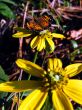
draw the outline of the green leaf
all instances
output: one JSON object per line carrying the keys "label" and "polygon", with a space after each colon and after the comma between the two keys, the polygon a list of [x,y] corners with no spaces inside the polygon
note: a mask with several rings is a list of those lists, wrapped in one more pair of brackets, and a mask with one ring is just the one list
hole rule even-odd
{"label": "green leaf", "polygon": [[76,55],[77,55],[81,52],[80,51],[79,49],[75,49],[72,53],[70,53],[71,62],[72,61],[75,59]]}
{"label": "green leaf", "polygon": [[78,44],[75,40],[71,40],[71,43],[74,49],[77,48],[78,48]]}
{"label": "green leaf", "polygon": [[49,96],[47,96],[47,98],[42,108],[40,109],[43,110],[53,110],[52,106],[51,105]]}
{"label": "green leaf", "polygon": [[15,7],[16,5],[16,3],[11,0],[0,0],[0,2],[2,2],[14,5]]}
{"label": "green leaf", "polygon": [[8,94],[8,92],[0,92],[0,98],[3,98],[7,96]]}
{"label": "green leaf", "polygon": [[64,1],[64,6],[70,6],[71,5],[69,1],[65,0]]}
{"label": "green leaf", "polygon": [[[4,82],[9,80],[7,75],[5,73],[2,67],[0,65],[0,83]],[[0,98],[2,98],[6,96],[7,96],[8,93],[6,92],[0,92]]]}
{"label": "green leaf", "polygon": [[8,77],[5,73],[2,67],[0,65],[0,82],[3,82],[8,81]]}
{"label": "green leaf", "polygon": [[24,97],[28,96],[32,91],[33,90],[29,90],[29,91],[22,92],[21,97],[21,99]]}
{"label": "green leaf", "polygon": [[71,61],[73,61],[75,59],[76,55],[81,54],[82,54],[82,47],[80,47],[76,49],[71,53],[70,54]]}
{"label": "green leaf", "polygon": [[79,106],[76,110],[82,110],[81,106],[80,108]]}
{"label": "green leaf", "polygon": [[82,47],[77,48],[79,49],[81,55],[82,53]]}
{"label": "green leaf", "polygon": [[14,29],[20,32],[30,32],[30,31],[21,27],[17,27]]}
{"label": "green leaf", "polygon": [[5,110],[4,104],[2,107],[2,110]]}
{"label": "green leaf", "polygon": [[15,18],[15,17],[12,10],[5,4],[4,3],[0,3],[0,14],[1,14],[6,17],[10,19]]}

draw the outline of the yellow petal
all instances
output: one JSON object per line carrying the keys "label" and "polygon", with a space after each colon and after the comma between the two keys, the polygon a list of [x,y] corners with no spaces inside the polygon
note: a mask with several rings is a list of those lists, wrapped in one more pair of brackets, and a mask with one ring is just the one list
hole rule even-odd
{"label": "yellow petal", "polygon": [[42,41],[40,37],[39,38],[38,45],[37,46],[37,50],[40,51],[40,49]]}
{"label": "yellow petal", "polygon": [[62,74],[65,76],[67,76],[72,77],[76,75],[82,71],[82,63],[75,63],[77,64],[72,64],[67,66],[63,72]]}
{"label": "yellow petal", "polygon": [[40,51],[44,48],[43,47],[42,42],[43,44],[42,39],[44,38],[39,37],[39,41],[37,46],[37,50]]}
{"label": "yellow petal", "polygon": [[40,41],[38,43],[37,50],[40,51],[45,48],[45,39],[44,38],[40,38]]}
{"label": "yellow petal", "polygon": [[33,49],[37,47],[37,50],[40,51],[43,49],[44,49],[45,45],[45,40],[42,36],[42,39],[41,36],[37,36],[34,38],[33,39],[31,42],[31,48],[33,48]]}
{"label": "yellow petal", "polygon": [[27,32],[18,32],[15,34],[13,34],[13,37],[18,38],[28,37],[32,35],[31,34]]}
{"label": "yellow petal", "polygon": [[73,110],[73,107],[70,101],[66,95],[60,90],[53,90],[52,93],[52,97],[53,105],[55,109],[56,110]]}
{"label": "yellow petal", "polygon": [[52,71],[54,70],[53,62],[53,58],[49,58],[48,63],[48,69]]}
{"label": "yellow petal", "polygon": [[53,66],[54,64],[54,72],[57,68],[58,72],[61,68],[62,70],[62,61],[60,59],[56,58],[54,58],[53,62],[54,62]]}
{"label": "yellow petal", "polygon": [[46,99],[48,93],[46,93],[48,92],[43,90],[43,89],[37,89],[35,90],[26,97],[25,99],[21,104],[18,110],[24,110],[22,109],[27,110],[40,110]]}
{"label": "yellow petal", "polygon": [[80,104],[82,104],[82,80],[72,79],[70,79],[67,84],[67,86],[66,84],[63,88],[63,90],[65,93],[66,94],[72,99],[76,102]]}
{"label": "yellow petal", "polygon": [[45,49],[45,39],[43,37],[42,41],[43,49]]}
{"label": "yellow petal", "polygon": [[37,47],[39,40],[38,36],[36,36],[36,38],[35,36],[31,42],[30,46],[32,47],[30,48],[34,48],[33,49]]}
{"label": "yellow petal", "polygon": [[44,69],[39,66],[38,65],[26,60],[22,59],[18,59],[16,62],[17,65],[25,71],[34,76],[40,77],[44,76],[44,73],[46,73]]}
{"label": "yellow petal", "polygon": [[9,92],[20,92],[28,90],[31,90],[41,86],[41,82],[39,80],[38,82],[36,81],[30,80],[32,81],[28,80],[23,80],[21,81],[14,81],[2,83],[0,85],[0,91]]}
{"label": "yellow petal", "polygon": [[60,59],[56,58],[51,58],[53,59],[50,58],[48,62],[48,67],[51,71],[60,72],[60,71],[62,68],[62,63]]}
{"label": "yellow petal", "polygon": [[50,47],[51,53],[54,51],[55,47],[54,43],[51,38],[46,37],[46,40],[48,44]]}
{"label": "yellow petal", "polygon": [[61,39],[65,38],[65,36],[61,34],[53,33],[51,35],[56,38],[61,38]]}

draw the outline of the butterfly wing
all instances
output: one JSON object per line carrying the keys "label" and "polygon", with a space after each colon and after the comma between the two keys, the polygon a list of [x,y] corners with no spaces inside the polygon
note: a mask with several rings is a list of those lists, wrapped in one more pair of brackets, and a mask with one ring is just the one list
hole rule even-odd
{"label": "butterfly wing", "polygon": [[47,16],[43,16],[32,20],[27,23],[27,27],[31,30],[41,31],[42,30],[45,28],[47,28],[49,25],[49,19],[51,19]]}
{"label": "butterfly wing", "polygon": [[28,24],[27,22],[27,27],[31,30],[38,30],[36,31],[42,30],[42,27],[37,23],[33,20],[31,20],[31,22],[30,20]]}

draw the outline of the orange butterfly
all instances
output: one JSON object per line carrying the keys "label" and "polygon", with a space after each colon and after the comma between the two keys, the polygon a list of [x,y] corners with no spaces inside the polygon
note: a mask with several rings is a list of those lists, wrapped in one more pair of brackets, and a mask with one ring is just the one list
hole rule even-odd
{"label": "orange butterfly", "polygon": [[40,31],[46,28],[48,28],[48,27],[50,23],[50,17],[45,15],[45,16],[40,17],[35,19],[35,18],[28,22],[27,25],[28,29],[33,30]]}

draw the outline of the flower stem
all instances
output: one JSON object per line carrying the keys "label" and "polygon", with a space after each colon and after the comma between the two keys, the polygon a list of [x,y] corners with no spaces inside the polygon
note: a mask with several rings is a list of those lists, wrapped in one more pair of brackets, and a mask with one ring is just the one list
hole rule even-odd
{"label": "flower stem", "polygon": [[37,59],[38,54],[38,50],[35,54],[33,61],[35,64]]}
{"label": "flower stem", "polygon": [[46,50],[46,53],[43,59],[42,66],[43,68],[47,55],[48,57],[48,52]]}
{"label": "flower stem", "polygon": [[[35,64],[37,59],[38,54],[38,50],[35,54],[33,61]],[[29,74],[28,79],[29,81],[31,77],[31,74]]]}

